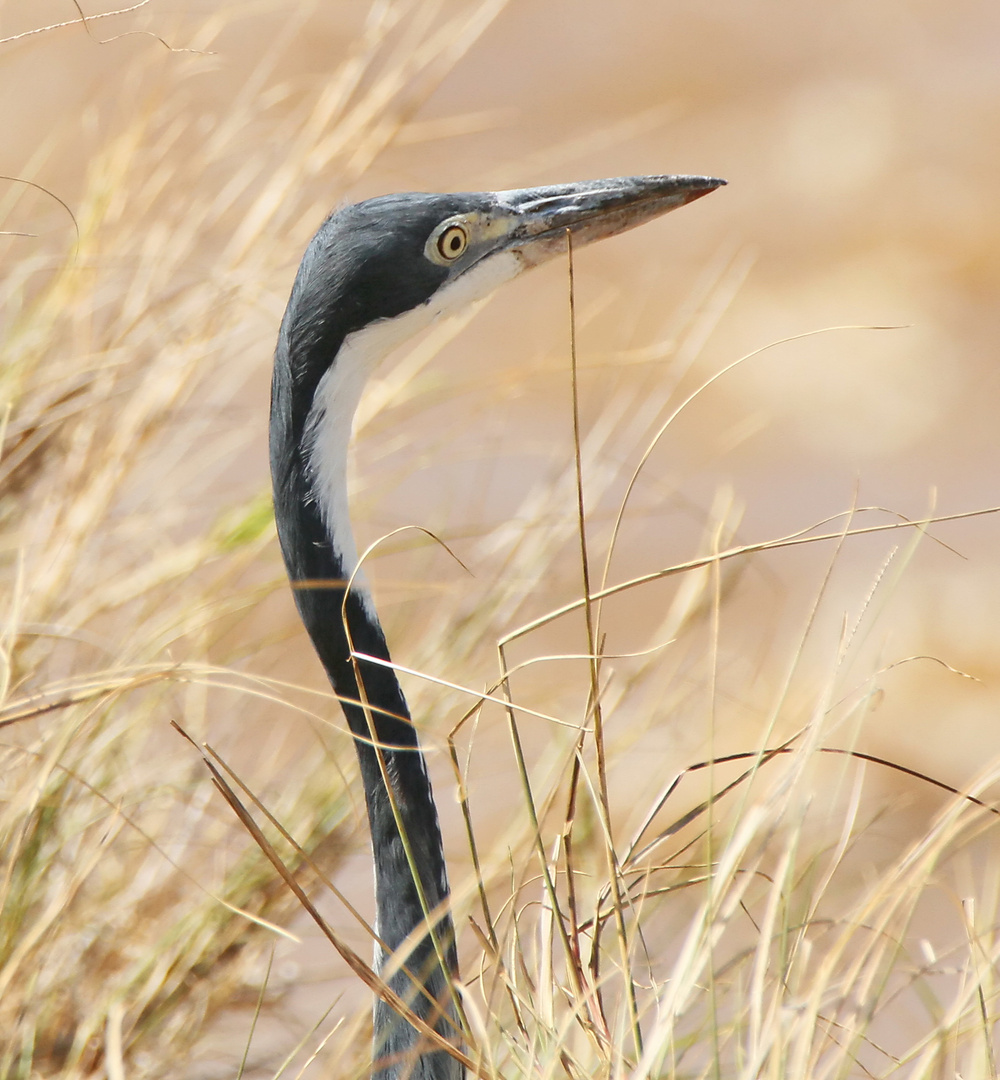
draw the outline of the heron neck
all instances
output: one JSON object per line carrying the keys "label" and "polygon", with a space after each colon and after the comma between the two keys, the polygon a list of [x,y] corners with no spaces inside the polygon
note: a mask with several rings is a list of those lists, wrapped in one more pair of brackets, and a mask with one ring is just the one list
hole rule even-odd
{"label": "heron neck", "polygon": [[[375,869],[376,931],[386,950],[376,949],[377,967],[426,921],[425,910],[438,909],[449,893],[440,829],[431,785],[403,692],[391,668],[362,658],[389,661],[389,651],[367,587],[346,589],[357,559],[347,514],[346,460],[348,431],[365,373],[345,370],[342,381],[319,379],[313,407],[304,427],[293,422],[291,377],[280,344],[272,390],[271,455],[275,512],[279,538],[298,610],[338,697],[355,740],[369,815]],[[436,945],[426,936],[411,952],[406,967],[420,976],[415,981],[403,970],[390,979],[391,988],[443,1034],[452,1038],[457,1030],[447,982],[458,967],[452,925],[447,913],[436,920],[435,936],[444,950],[445,970],[440,966]],[[412,1069],[393,1067],[375,1070],[377,1080],[390,1080],[398,1075],[459,1080],[462,1070],[443,1052],[417,1053],[418,1034],[380,1000],[376,1001],[374,1023],[376,1058],[404,1060],[418,1053]]]}

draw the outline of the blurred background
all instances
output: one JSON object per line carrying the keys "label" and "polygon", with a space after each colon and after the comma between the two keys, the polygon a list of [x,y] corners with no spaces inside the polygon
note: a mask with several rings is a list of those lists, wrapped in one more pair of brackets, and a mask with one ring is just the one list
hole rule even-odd
{"label": "blurred background", "polygon": [[[693,398],[657,443],[632,492],[606,578],[611,584],[733,545],[769,540],[823,523],[821,533],[996,506],[1000,253],[996,179],[1000,165],[1000,7],[986,0],[846,2],[825,6],[718,0],[449,3],[221,3],[154,0],[110,16],[60,0],[0,4],[1,236],[15,496],[31,488],[39,445],[79,467],[66,489],[81,490],[93,479],[87,455],[114,443],[148,371],[159,371],[156,421],[137,423],[83,536],[35,490],[32,516],[11,510],[11,611],[35,588],[65,597],[81,585],[124,597],[87,615],[88,634],[116,657],[134,640],[141,571],[180,559],[156,581],[211,583],[213,603],[244,589],[224,612],[159,629],[147,655],[181,662],[209,623],[214,663],[320,691],[323,677],[297,624],[267,524],[255,525],[249,557],[218,584],[219,549],[202,541],[267,514],[266,428],[272,343],[303,246],[332,206],[388,191],[493,189],[625,174],[677,172],[724,176],[730,185],[672,216],[576,255],[577,333],[592,560],[600,572],[628,477],[675,406],[737,358],[748,358]],[[964,789],[999,754],[1000,520],[988,515],[933,526],[917,545],[910,529],[735,558],[688,595],[679,577],[610,600],[603,614],[608,654],[660,649],[665,671],[636,690],[628,660],[613,669],[614,789],[628,797],[709,754],[755,749],[768,727],[785,736],[809,720],[821,686],[828,702],[868,697],[864,718],[845,720],[840,739]],[[378,550],[370,568],[396,660],[476,688],[497,676],[496,637],[578,596],[566,264],[555,262],[505,288],[465,328],[450,327],[377,380],[359,418],[354,513],[360,547],[408,523],[443,538],[471,572],[418,534],[397,536]],[[308,751],[310,736],[278,740],[267,704],[248,703],[244,723],[193,690],[171,714],[243,768],[252,787]],[[469,766],[484,836],[502,835],[512,786],[502,714],[486,711]],[[869,774],[873,805],[896,800],[865,859],[869,872],[940,804],[939,796],[894,774]],[[316,945],[278,956],[293,994],[365,996]],[[583,706],[588,680],[568,661],[523,674],[523,698],[544,711]],[[417,706],[437,709],[427,736],[440,791],[449,784],[443,737],[471,703],[414,680],[406,685]],[[581,619],[568,619],[513,647],[511,660],[585,650]],[[105,394],[96,430],[44,445],[31,415],[86,416],[95,385]],[[246,1016],[215,1019],[203,1063],[246,1040]],[[366,858],[359,833],[340,876],[366,904]],[[84,669],[93,659],[79,643],[46,662],[46,680]],[[467,638],[444,669],[432,658],[449,625]],[[153,744],[168,758],[192,754],[162,723]],[[60,294],[58,283],[72,259],[91,291]],[[452,859],[462,860],[457,807],[444,809]],[[541,535],[547,554],[525,567],[510,555]],[[350,744],[334,737],[337,756],[350,768]]]}

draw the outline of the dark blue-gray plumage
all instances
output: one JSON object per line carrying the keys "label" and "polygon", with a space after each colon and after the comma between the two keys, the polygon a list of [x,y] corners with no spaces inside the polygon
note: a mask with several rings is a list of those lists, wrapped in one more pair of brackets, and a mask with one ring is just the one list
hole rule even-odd
{"label": "dark blue-gray plumage", "polygon": [[[426,932],[388,984],[412,1009],[455,1046],[462,1041],[454,983],[458,969],[441,836],[430,781],[402,690],[391,669],[357,658],[358,654],[389,660],[387,645],[365,582],[360,576],[346,597],[346,584],[357,569],[357,556],[347,514],[346,461],[352,418],[366,378],[391,349],[442,314],[464,307],[524,270],[565,250],[568,230],[576,247],[638,225],[714,190],[725,182],[708,177],[665,176],[625,178],[492,193],[390,195],[337,210],[322,224],[303,257],[279,333],[272,387],[270,451],[277,529],[297,607],[345,712],[357,748],[371,831],[375,875],[377,935],[390,954],[421,926]],[[435,1049],[380,999],[375,1001],[373,1075],[380,1080],[459,1080],[462,1066],[443,1050]],[[432,934],[428,933],[426,913],[437,909]],[[387,958],[379,947],[375,964],[381,971]],[[416,881],[399,829],[411,849]]]}

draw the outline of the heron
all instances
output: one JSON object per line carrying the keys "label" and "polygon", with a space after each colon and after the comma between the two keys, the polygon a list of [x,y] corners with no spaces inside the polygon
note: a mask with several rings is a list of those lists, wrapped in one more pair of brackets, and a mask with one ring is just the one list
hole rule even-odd
{"label": "heron", "polygon": [[[359,572],[358,555],[348,514],[347,461],[353,419],[367,378],[393,349],[441,316],[463,309],[521,273],[566,251],[628,230],[713,191],[726,181],[706,176],[663,175],[628,177],[490,192],[391,194],[338,208],[323,222],[304,253],[280,328],[274,362],[270,422],[270,457],[277,533],[298,611],[343,709],[356,748],[370,828],[375,886],[375,971],[387,971],[387,984],[407,1009],[376,996],[373,1017],[373,1076],[378,1080],[462,1080],[462,1064],[406,1018],[406,1010],[454,1046],[461,1046],[458,964],[441,830],[423,752],[390,656],[369,585]],[[387,965],[398,949],[406,953],[400,964]]]}

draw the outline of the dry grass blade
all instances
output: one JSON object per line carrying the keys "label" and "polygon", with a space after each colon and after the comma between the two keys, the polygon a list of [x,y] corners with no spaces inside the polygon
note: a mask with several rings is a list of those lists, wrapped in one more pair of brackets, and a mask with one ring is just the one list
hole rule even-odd
{"label": "dry grass blade", "polygon": [[977,518],[1000,513],[1000,505],[985,508],[870,526],[852,528],[845,531],[807,535],[815,526],[810,526],[779,538],[736,546],[711,555],[694,558],[596,591],[589,597],[570,602],[514,630],[503,638],[504,646],[565,615],[584,609],[587,605],[664,578],[711,566],[718,562],[773,550],[829,541],[842,541],[844,537],[872,535],[903,529],[923,530],[931,525]]}
{"label": "dry grass blade", "polygon": [[[584,490],[576,340],[576,304],[573,265],[573,248],[571,232],[567,230],[567,268],[569,307],[574,459],[585,623],[590,673],[590,694],[589,713],[593,720],[593,736],[598,775],[598,807],[605,836],[605,848],[622,972],[626,974],[625,982],[632,1035],[636,1057],[642,1056],[642,1037],[633,982],[630,973],[630,952],[627,927],[619,881],[619,868],[615,845],[607,778],[607,758],[601,697],[600,656],[597,645],[599,634],[599,608],[596,613],[591,602],[591,578]],[[596,961],[596,950],[592,955],[592,963]]]}
{"label": "dry grass blade", "polygon": [[[301,906],[306,911],[325,937],[363,983],[410,1023],[433,1045],[447,1052],[468,1068],[476,1070],[475,1063],[450,1043],[413,1011],[407,1005],[352,948],[337,935],[320,913],[293,873],[267,838],[212,759],[205,752],[201,757],[212,776],[213,782],[249,834]],[[194,746],[194,741],[178,726],[177,730]],[[490,1073],[475,1071],[484,1080],[490,1080]]]}

